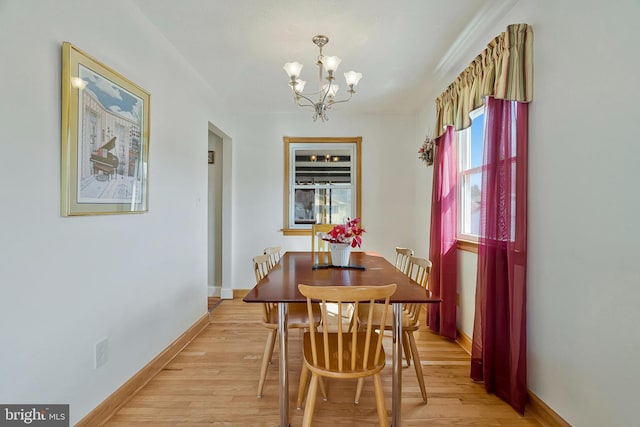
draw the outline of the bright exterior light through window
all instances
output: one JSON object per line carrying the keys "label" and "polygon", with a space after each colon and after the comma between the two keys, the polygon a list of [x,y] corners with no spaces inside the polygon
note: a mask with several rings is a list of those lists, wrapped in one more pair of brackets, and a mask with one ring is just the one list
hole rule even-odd
{"label": "bright exterior light through window", "polygon": [[458,163],[458,238],[463,240],[478,241],[480,229],[480,210],[482,183],[483,145],[484,121],[484,106],[471,112],[472,127],[456,132]]}

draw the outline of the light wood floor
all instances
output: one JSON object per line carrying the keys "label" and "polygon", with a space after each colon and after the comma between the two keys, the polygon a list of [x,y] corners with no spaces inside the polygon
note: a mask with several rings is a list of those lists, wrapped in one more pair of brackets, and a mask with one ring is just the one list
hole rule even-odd
{"label": "light wood floor", "polygon": [[[263,398],[257,399],[256,392],[261,360],[266,338],[265,330],[257,322],[261,314],[260,304],[248,304],[237,299],[223,301],[210,313],[211,324],[158,375],[129,401],[106,425],[110,427],[135,426],[278,426],[278,359],[275,353],[267,377]],[[429,332],[425,327],[415,334],[420,353],[429,399],[427,404],[423,403],[413,367],[404,367],[403,374],[402,416],[404,426],[542,426],[540,422],[528,413],[523,417],[494,395],[487,394],[481,384],[474,383],[469,377],[470,356],[456,344]],[[325,402],[319,396],[313,421],[316,426],[366,426],[377,425],[372,382],[366,382],[359,405],[354,405],[355,382],[328,382],[329,401]],[[301,362],[301,337],[294,330],[289,336],[291,426],[301,426],[302,411],[296,410],[295,405]],[[386,340],[387,366],[382,373],[389,417],[391,390],[391,338]]]}
{"label": "light wood floor", "polygon": [[221,298],[219,297],[208,297],[208,311],[210,311],[216,307],[221,301]]}

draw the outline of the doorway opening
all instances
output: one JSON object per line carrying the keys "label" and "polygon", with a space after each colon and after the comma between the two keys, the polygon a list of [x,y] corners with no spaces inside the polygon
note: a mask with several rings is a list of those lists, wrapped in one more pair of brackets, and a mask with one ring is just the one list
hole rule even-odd
{"label": "doorway opening", "polygon": [[208,136],[208,226],[207,238],[208,244],[208,270],[207,279],[209,303],[208,307],[211,308],[212,298],[219,298],[221,295],[222,283],[222,221],[223,217],[222,213],[223,201],[223,139],[213,131],[209,129]]}

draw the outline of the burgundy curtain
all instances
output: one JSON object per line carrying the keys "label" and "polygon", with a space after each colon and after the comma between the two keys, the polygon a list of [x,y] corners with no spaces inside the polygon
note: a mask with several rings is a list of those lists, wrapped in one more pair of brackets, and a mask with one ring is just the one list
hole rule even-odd
{"label": "burgundy curtain", "polygon": [[457,170],[453,127],[448,127],[445,133],[436,140],[434,159],[431,224],[430,233],[430,259],[433,263],[429,281],[429,287],[434,296],[442,299],[441,304],[428,304],[428,324],[430,329],[450,339],[455,339],[456,335],[457,256],[456,239],[457,209],[457,194],[456,190]]}
{"label": "burgundy curtain", "polygon": [[471,375],[474,380],[484,381],[486,390],[499,396],[520,413],[524,413],[527,393],[526,374],[526,273],[527,227],[527,150],[528,104],[487,97],[485,104],[485,140],[480,219],[475,319],[473,337]]}

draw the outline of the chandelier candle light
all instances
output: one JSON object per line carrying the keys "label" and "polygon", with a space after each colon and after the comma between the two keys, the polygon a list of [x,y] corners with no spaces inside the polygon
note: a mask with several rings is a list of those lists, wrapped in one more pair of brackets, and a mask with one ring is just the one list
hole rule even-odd
{"label": "chandelier candle light", "polygon": [[[329,41],[328,37],[323,35],[316,35],[312,40],[319,48],[319,55],[316,64],[319,68],[319,91],[310,93],[303,93],[306,82],[299,79],[303,65],[297,62],[286,63],[283,67],[290,79],[289,83],[294,93],[294,100],[296,104],[301,107],[310,107],[315,110],[314,121],[319,117],[323,122],[327,120],[326,111],[335,104],[349,101],[355,92],[354,88],[362,77],[362,74],[354,71],[350,71],[344,74],[348,88],[349,97],[343,100],[336,101],[335,96],[339,89],[338,85],[334,83],[335,78],[333,74],[337,69],[342,60],[336,56],[323,56],[323,48]],[[326,78],[327,83],[323,83],[324,77],[323,75],[325,68],[328,74]],[[318,95],[318,99],[315,103],[311,97]]]}

